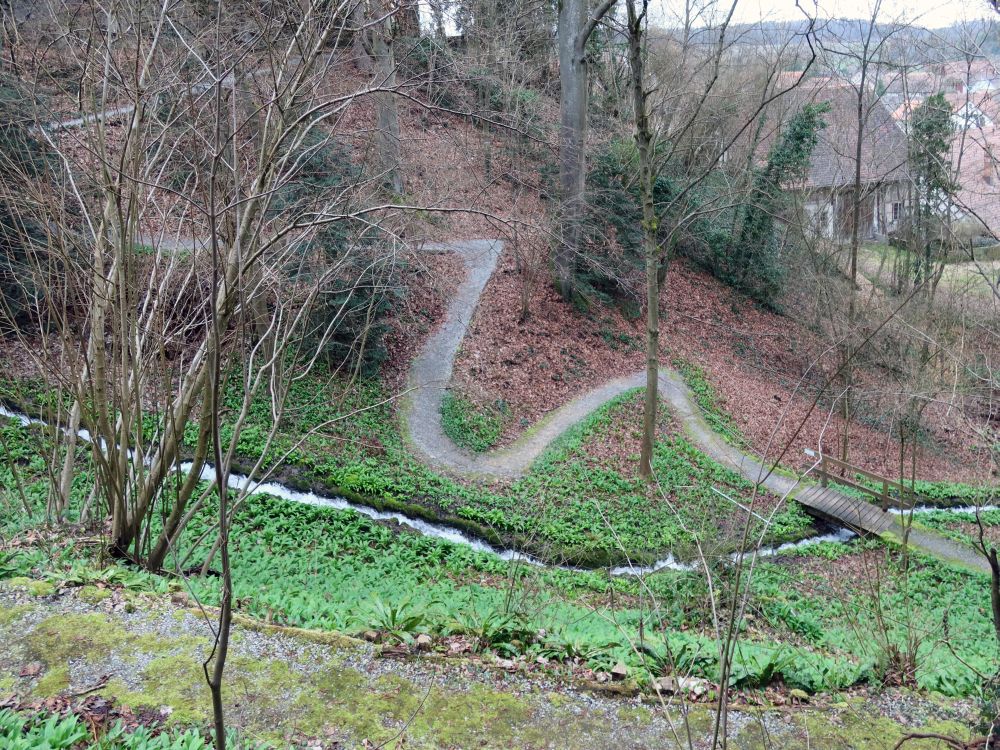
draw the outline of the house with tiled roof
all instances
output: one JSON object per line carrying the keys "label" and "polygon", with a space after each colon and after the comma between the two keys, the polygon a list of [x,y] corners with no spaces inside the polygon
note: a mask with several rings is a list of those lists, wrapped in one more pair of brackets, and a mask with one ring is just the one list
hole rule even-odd
{"label": "house with tiled roof", "polygon": [[933,73],[935,80],[935,90],[947,93],[962,94],[967,91],[974,92],[994,91],[1000,88],[1000,72],[991,60],[980,58],[975,59],[951,61],[936,64],[928,67],[929,72]]}
{"label": "house with tiled roof", "polygon": [[807,219],[817,233],[835,240],[848,240],[853,228],[853,197],[856,169],[860,162],[861,186],[860,237],[869,240],[885,235],[899,227],[907,209],[909,180],[906,136],[894,119],[891,111],[873,94],[866,92],[863,110],[861,159],[857,160],[858,106],[858,91],[851,83],[838,79],[823,79],[815,85],[805,85],[785,96],[778,107],[783,111],[770,136],[771,142],[779,131],[779,125],[805,104],[827,102],[831,110],[825,115],[826,126],[819,134],[819,141],[813,153],[807,174],[801,184],[788,187],[801,194]]}
{"label": "house with tiled roof", "polygon": [[958,189],[955,198],[959,218],[964,219],[969,226],[969,234],[1000,239],[1000,169],[997,164],[1000,157],[1000,130],[993,126],[986,128],[970,128],[963,132],[957,133],[951,149],[951,161]]}

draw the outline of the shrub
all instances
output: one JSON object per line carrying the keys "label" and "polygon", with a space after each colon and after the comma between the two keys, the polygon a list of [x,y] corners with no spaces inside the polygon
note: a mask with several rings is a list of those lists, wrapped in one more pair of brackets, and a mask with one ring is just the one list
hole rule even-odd
{"label": "shrub", "polygon": [[[324,224],[311,241],[303,244],[299,262],[288,268],[288,273],[299,278],[325,274],[335,268],[333,278],[325,279],[323,292],[316,300],[311,311],[307,338],[311,344],[322,343],[321,350],[334,371],[342,366],[368,374],[374,374],[388,356],[383,339],[389,327],[386,319],[393,291],[401,286],[394,281],[397,268],[390,262],[389,254],[379,252],[380,236],[344,220]],[[331,211],[327,201],[360,177],[359,169],[352,161],[347,149],[318,133],[311,133],[300,147],[300,167],[294,179],[275,195],[273,212],[277,214],[290,208],[305,215],[318,211]]]}
{"label": "shrub", "polygon": [[[589,202],[586,229],[586,252],[576,265],[576,285],[583,295],[606,304],[631,301],[635,296],[634,289],[643,272],[645,262],[642,251],[642,220],[638,189],[635,179],[638,167],[636,147],[629,141],[614,141],[595,156],[587,178]],[[667,203],[674,187],[665,175],[660,175],[654,183],[654,201],[658,204]]]}

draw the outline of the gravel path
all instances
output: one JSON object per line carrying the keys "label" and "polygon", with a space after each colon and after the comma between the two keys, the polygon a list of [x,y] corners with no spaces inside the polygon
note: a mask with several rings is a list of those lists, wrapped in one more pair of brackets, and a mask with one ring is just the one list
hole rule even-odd
{"label": "gravel path", "polygon": [[[443,748],[593,750],[699,750],[711,746],[711,705],[686,705],[692,743],[688,744],[681,700],[667,697],[663,706],[628,691],[620,696],[607,691],[593,691],[556,669],[525,661],[516,664],[444,654],[381,656],[377,647],[330,633],[275,628],[240,620],[235,622],[223,693],[228,725],[246,738],[269,741],[276,746],[326,750],[379,747],[436,750]],[[0,699],[38,700],[57,695],[97,695],[145,716],[201,727],[210,725],[211,704],[200,664],[211,651],[211,629],[201,616],[160,596],[86,587],[32,593],[30,580],[0,582]],[[904,731],[931,722],[957,732],[976,715],[972,701],[954,701],[951,705],[889,690],[851,706],[820,695],[808,709],[732,710],[729,719],[729,740],[733,747],[848,747],[870,750],[886,748]]]}
{"label": "gravel path", "polygon": [[113,108],[94,114],[90,114],[64,120],[51,122],[44,125],[43,129],[50,132],[55,131],[79,128],[100,121],[111,121],[119,119],[132,114],[135,110],[135,105],[129,104]]}
{"label": "gravel path", "polygon": [[[253,738],[314,750],[381,747],[434,748],[631,749],[684,747],[674,731],[684,732],[677,701],[667,710],[631,697],[589,691],[566,676],[525,661],[507,669],[491,659],[447,658],[442,655],[381,657],[377,646],[332,634],[271,628],[240,621],[235,624],[223,691],[229,725]],[[0,581],[0,643],[0,699],[12,694],[23,699],[93,693],[134,709],[196,726],[209,725],[211,705],[200,664],[211,652],[211,630],[203,618],[156,595],[137,595],[129,592],[70,589],[39,597]],[[692,708],[696,747],[706,746],[709,708]],[[799,740],[798,729],[777,713],[765,717],[770,731]],[[733,712],[733,734],[750,741],[754,735],[751,715]]]}
{"label": "gravel path", "polygon": [[[456,253],[463,261],[467,275],[449,304],[443,323],[428,339],[411,365],[408,383],[409,390],[404,405],[405,434],[417,455],[429,466],[470,478],[510,480],[520,477],[561,434],[618,395],[645,384],[645,372],[613,379],[583,394],[543,418],[514,443],[502,449],[478,455],[458,447],[444,432],[441,420],[441,405],[452,376],[454,361],[475,312],[483,290],[495,268],[504,244],[498,239],[424,245],[424,251]],[[722,439],[704,419],[690,390],[676,371],[660,367],[660,392],[692,441],[709,457],[779,496],[791,496],[803,486],[801,480],[776,472]],[[975,551],[928,530],[914,528],[909,532],[908,544],[940,558],[989,573],[988,564]],[[899,540],[905,538],[899,518],[895,518],[887,533]]]}
{"label": "gravel path", "polygon": [[[444,432],[441,422],[442,401],[451,379],[454,361],[475,311],[482,292],[494,270],[503,245],[501,241],[480,240],[424,246],[425,252],[455,252],[462,260],[468,274],[449,304],[444,321],[429,338],[411,365],[408,383],[410,390],[404,405],[406,431],[412,446],[426,463],[436,468],[470,477],[514,479],[524,474],[541,454],[561,434],[618,395],[644,385],[646,373],[642,372],[611,380],[579,396],[548,415],[507,448],[478,455],[457,446]],[[710,456],[754,481],[764,476],[764,486],[780,495],[794,488],[794,480],[771,474],[754,458],[745,455],[718,437],[700,416],[692,394],[676,372],[663,368],[660,375],[661,395],[673,405],[674,412],[694,439]]]}

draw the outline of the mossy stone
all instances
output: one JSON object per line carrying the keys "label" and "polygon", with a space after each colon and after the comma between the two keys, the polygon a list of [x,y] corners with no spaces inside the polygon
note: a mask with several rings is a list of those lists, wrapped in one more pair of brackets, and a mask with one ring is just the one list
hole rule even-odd
{"label": "mossy stone", "polygon": [[105,588],[99,588],[96,586],[89,585],[81,588],[78,593],[78,597],[85,602],[92,604],[96,604],[108,598],[112,595],[112,590]]}
{"label": "mossy stone", "polygon": [[55,586],[51,582],[23,577],[15,577],[7,580],[7,586],[14,589],[23,589],[33,596],[40,597],[49,596],[55,592]]}
{"label": "mossy stone", "polygon": [[46,672],[39,680],[35,686],[34,691],[39,695],[43,697],[49,697],[57,695],[69,687],[69,671],[67,666],[58,666]]}

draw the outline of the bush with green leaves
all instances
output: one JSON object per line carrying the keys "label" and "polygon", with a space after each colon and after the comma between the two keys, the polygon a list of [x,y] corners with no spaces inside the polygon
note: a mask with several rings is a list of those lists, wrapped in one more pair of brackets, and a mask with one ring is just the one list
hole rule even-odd
{"label": "bush with green leaves", "polygon": [[427,613],[413,607],[407,598],[392,603],[387,602],[377,595],[371,602],[370,609],[360,621],[373,630],[380,632],[399,642],[410,643],[421,630],[427,618]]}
{"label": "bush with green leaves", "polygon": [[[587,178],[588,214],[586,225],[587,252],[580,257],[576,265],[576,284],[585,298],[594,299],[604,304],[621,304],[625,313],[639,313],[634,298],[635,281],[642,276],[645,261],[642,251],[642,217],[636,175],[638,167],[638,153],[633,141],[612,141],[592,158]],[[654,200],[658,206],[668,202],[675,187],[665,174],[659,174],[654,182]]]}
{"label": "bush with green leaves", "polygon": [[809,167],[812,154],[819,140],[819,131],[825,127],[824,115],[830,110],[830,104],[824,102],[806,105],[794,114],[769,152],[766,163],[755,171],[749,200],[740,208],[738,215],[738,230],[724,253],[716,255],[714,262],[716,276],[766,306],[777,309],[788,266],[783,254],[784,246],[775,224],[788,200],[787,186],[803,179]]}
{"label": "bush with green leaves", "polygon": [[[389,356],[383,341],[389,327],[387,315],[401,286],[397,281],[398,266],[379,244],[385,239],[366,222],[332,221],[322,225],[309,242],[299,244],[300,261],[288,267],[288,273],[301,284],[318,277],[323,279],[322,290],[312,305],[305,339],[307,347],[318,346],[333,370],[343,367],[369,375],[375,373]],[[354,162],[346,146],[330,139],[327,134],[314,131],[305,136],[296,153],[298,168],[294,178],[275,194],[270,210],[272,215],[293,211],[304,216],[331,212],[330,202],[333,197],[345,194],[350,185],[362,178],[361,170]]]}
{"label": "bush with green leaves", "polygon": [[[784,188],[799,179],[807,168],[828,108],[827,104],[808,105],[793,117],[769,153],[766,163],[753,171],[749,193],[743,194],[733,176],[719,167],[693,180],[684,176],[683,166],[666,163],[656,174],[652,193],[659,220],[659,238],[664,247],[660,280],[672,253],[684,254],[729,285],[766,306],[777,309],[787,267],[786,248],[774,222],[789,200]],[[642,250],[642,219],[636,179],[638,154],[631,141],[614,141],[594,156],[587,179],[589,202],[587,250],[577,265],[577,282],[584,295],[604,303],[628,301],[645,266]]]}

